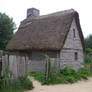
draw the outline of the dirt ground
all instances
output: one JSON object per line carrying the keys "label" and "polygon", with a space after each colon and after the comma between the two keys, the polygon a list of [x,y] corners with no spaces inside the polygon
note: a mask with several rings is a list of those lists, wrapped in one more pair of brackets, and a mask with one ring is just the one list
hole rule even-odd
{"label": "dirt ground", "polygon": [[29,91],[24,91],[27,92],[92,92],[92,78],[88,78],[90,79],[85,81],[84,80],[76,82],[78,83],[70,84],[65,84],[51,85],[47,86],[47,85],[42,86],[39,82],[34,80],[35,79],[32,79],[34,87],[35,87],[33,90]]}

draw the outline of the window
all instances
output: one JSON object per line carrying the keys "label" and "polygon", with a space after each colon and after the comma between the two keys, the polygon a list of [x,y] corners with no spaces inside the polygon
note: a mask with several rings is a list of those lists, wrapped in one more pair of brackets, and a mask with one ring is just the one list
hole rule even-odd
{"label": "window", "polygon": [[75,38],[76,37],[75,30],[74,28],[73,30],[73,37]]}
{"label": "window", "polygon": [[28,55],[28,60],[32,60],[32,53],[31,51]]}
{"label": "window", "polygon": [[75,60],[78,60],[78,54],[79,53],[75,52]]}
{"label": "window", "polygon": [[31,60],[32,59],[31,56],[28,56],[28,59]]}

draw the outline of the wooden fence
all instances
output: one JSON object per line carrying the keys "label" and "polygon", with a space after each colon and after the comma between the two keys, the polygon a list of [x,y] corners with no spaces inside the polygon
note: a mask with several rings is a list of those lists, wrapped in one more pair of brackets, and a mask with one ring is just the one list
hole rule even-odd
{"label": "wooden fence", "polygon": [[0,50],[0,74],[1,76],[2,68],[2,59],[3,51]]}
{"label": "wooden fence", "polygon": [[[29,63],[28,56],[26,55],[21,55],[23,56],[17,55],[18,56],[13,55],[9,56],[7,55],[3,55],[3,52],[4,51],[0,50],[0,76],[2,74],[3,76],[5,72],[5,68],[6,68],[8,64],[11,71],[13,71],[12,74],[12,76],[16,77],[27,74],[27,73],[31,70],[27,67],[31,65]],[[62,63],[60,58],[51,58],[51,64],[54,70],[55,69],[59,71],[61,67],[63,62]],[[90,70],[92,73],[92,63],[90,66]]]}
{"label": "wooden fence", "polygon": [[9,65],[8,60],[8,55],[4,55],[3,51],[1,49],[0,52],[0,75],[4,75],[5,71],[5,68]]}
{"label": "wooden fence", "polygon": [[51,62],[52,68],[56,69],[58,72],[60,69],[60,62],[61,64],[60,60],[61,62],[60,58],[51,58]]}

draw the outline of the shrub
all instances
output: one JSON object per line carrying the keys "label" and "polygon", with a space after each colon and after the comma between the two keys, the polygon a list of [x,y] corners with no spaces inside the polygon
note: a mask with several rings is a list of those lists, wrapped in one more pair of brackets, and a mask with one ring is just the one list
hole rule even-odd
{"label": "shrub", "polygon": [[51,76],[48,82],[46,83],[49,84],[57,84],[62,83],[66,83],[65,78],[64,80],[64,75],[63,77],[60,73],[56,72],[53,72],[51,75]]}
{"label": "shrub", "polygon": [[70,67],[66,67],[60,71],[61,73],[61,75],[63,75],[66,82],[67,83],[73,83],[77,81],[77,80],[81,78],[78,77],[78,75],[77,71],[76,71]]}
{"label": "shrub", "polygon": [[88,55],[85,55],[84,62],[86,64],[92,64],[92,59],[87,56]]}
{"label": "shrub", "polygon": [[51,73],[49,78],[47,81],[45,78],[45,74],[43,73],[33,73],[35,72],[30,73],[30,76],[32,76],[37,80],[41,82],[43,84],[53,84],[66,83],[73,83],[81,79],[86,79],[87,81],[88,77],[88,75],[89,77],[91,73],[89,72],[85,69],[80,69],[79,71],[75,71],[75,70],[69,67],[65,67],[64,69],[60,70],[60,73],[55,71]]}
{"label": "shrub", "polygon": [[81,74],[89,76],[88,75],[90,74],[87,69],[81,68],[83,69],[81,69],[78,71],[80,75]]}
{"label": "shrub", "polygon": [[32,81],[30,81],[27,77],[27,76],[22,77],[24,76],[20,77],[19,80],[20,84],[23,89],[31,90],[33,87]]}
{"label": "shrub", "polygon": [[69,75],[75,75],[76,73],[77,72],[73,69],[69,67],[65,67],[64,69],[60,70],[61,74],[66,76]]}
{"label": "shrub", "polygon": [[89,76],[81,74],[81,78],[86,79],[84,80],[88,80],[87,76],[88,77]]}
{"label": "shrub", "polygon": [[4,84],[4,77],[2,76],[0,76],[0,89],[3,88]]}
{"label": "shrub", "polygon": [[87,80],[88,78],[86,77],[90,76],[90,74],[92,73],[88,72],[88,70],[83,68],[84,69],[80,69],[78,72],[78,73],[81,79],[82,78]]}
{"label": "shrub", "polygon": [[43,84],[45,84],[46,80],[45,78],[45,74],[43,73],[30,72],[29,75],[34,77],[35,79],[36,80],[37,80]]}
{"label": "shrub", "polygon": [[68,83],[72,83],[76,82],[76,80],[74,76],[66,76],[65,79],[67,82]]}

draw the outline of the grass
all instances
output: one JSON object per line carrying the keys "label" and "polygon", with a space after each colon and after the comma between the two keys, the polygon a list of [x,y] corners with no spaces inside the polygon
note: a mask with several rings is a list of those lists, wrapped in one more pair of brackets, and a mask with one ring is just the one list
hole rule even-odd
{"label": "grass", "polygon": [[33,84],[32,83],[27,77],[27,76],[23,77],[20,77],[20,78],[16,80],[12,80],[12,82],[9,82],[8,85],[3,86],[0,88],[0,92],[24,92],[24,90],[31,90],[33,88]]}
{"label": "grass", "polygon": [[15,89],[11,87],[6,87],[8,88],[1,89],[0,92],[24,92],[23,89]]}

